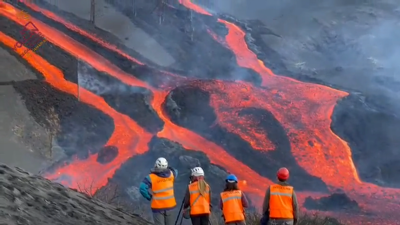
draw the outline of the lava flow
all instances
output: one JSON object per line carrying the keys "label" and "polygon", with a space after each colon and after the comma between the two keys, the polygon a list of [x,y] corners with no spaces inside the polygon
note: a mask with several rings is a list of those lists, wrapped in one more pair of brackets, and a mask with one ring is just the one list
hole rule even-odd
{"label": "lava flow", "polygon": [[[81,88],[76,84],[66,81],[61,71],[33,52],[31,52],[31,56],[25,60],[44,76],[46,81],[57,89],[77,97],[79,88],[79,96],[81,101],[98,109],[113,118],[115,125],[113,134],[108,141],[106,145],[119,146],[119,154],[113,161],[105,165],[96,162],[97,155],[92,155],[85,161],[74,160],[74,170],[69,171],[71,178],[76,178],[82,182],[87,180],[81,180],[94,175],[92,171],[96,171],[96,175],[99,179],[94,180],[96,187],[100,187],[107,184],[107,178],[113,175],[116,167],[117,167],[133,155],[142,153],[147,149],[147,145],[152,136],[145,132],[143,128],[139,126],[127,116],[119,113],[109,106],[101,97],[97,96],[92,93]],[[11,48],[15,45],[16,40],[0,32],[0,40],[7,46]],[[24,46],[20,48],[16,48],[17,53],[22,53],[27,49]],[[71,183],[64,183],[65,185],[75,187],[76,179]],[[86,169],[91,167],[91,170]]]}
{"label": "lava flow", "polygon": [[[261,176],[228,154],[220,147],[213,143],[208,141],[195,133],[184,128],[179,127],[174,124],[163,114],[161,104],[164,100],[168,92],[156,90],[132,76],[124,72],[99,55],[78,42],[43,23],[33,18],[32,20],[47,40],[80,59],[86,62],[99,71],[103,71],[120,80],[132,86],[139,86],[152,90],[154,98],[152,104],[155,110],[164,121],[165,123],[164,129],[158,133],[158,137],[164,137],[177,142],[190,149],[200,150],[206,153],[212,162],[223,166],[233,173],[240,174],[243,180],[247,180],[256,179],[263,182],[263,187],[254,183],[246,190],[262,196],[268,184],[273,183],[269,180]],[[132,156],[138,153],[144,153],[149,147],[135,146],[133,142],[127,147],[127,145],[113,144],[124,152],[129,152],[128,148],[137,150],[129,154],[123,154],[123,158],[118,155],[118,158],[113,160],[112,165],[100,170],[97,168],[103,164],[96,162],[97,154],[91,155],[89,159],[82,161],[76,159],[71,163],[60,168],[53,174],[46,175],[47,178],[58,181],[72,188],[78,188],[78,183],[83,182],[87,187],[91,186],[93,191],[104,186],[107,182],[107,178],[111,178],[116,170],[128,159]],[[125,118],[120,124],[118,118],[111,117],[114,119],[115,127],[126,128],[125,134],[137,129],[133,126],[125,126],[124,120],[130,120]],[[1,12],[5,16],[21,25],[23,22],[19,21],[15,14],[11,13]],[[100,179],[95,181],[87,178],[94,177]],[[141,129],[141,133],[145,135],[149,135]],[[122,140],[131,143],[130,140],[124,139]],[[232,162],[237,163],[232,168]],[[72,181],[67,184],[65,180]],[[108,173],[102,173],[105,169]],[[82,91],[79,96],[82,98]],[[78,91],[76,87],[73,91]],[[79,90],[84,90],[81,86]],[[51,68],[55,67],[48,64]],[[57,88],[59,87],[50,83]],[[146,137],[145,141],[149,141]],[[80,172],[85,170],[85,173]],[[87,91],[84,93],[91,93]],[[97,164],[97,166],[92,165]]]}
{"label": "lava flow", "polygon": [[[211,93],[211,104],[215,110],[218,118],[218,123],[229,131],[239,135],[257,151],[273,151],[275,148],[264,132],[255,130],[257,122],[249,118],[238,120],[238,112],[244,108],[250,107],[264,109],[272,113],[285,129],[290,140],[292,153],[300,166],[310,174],[322,179],[332,191],[340,189],[361,204],[366,211],[394,217],[399,209],[398,200],[394,199],[400,192],[396,189],[380,187],[360,181],[351,156],[351,152],[347,144],[330,130],[332,112],[337,100],[347,95],[347,93],[320,85],[303,83],[290,78],[277,76],[260,61],[254,53],[248,49],[244,38],[245,34],[238,26],[223,20],[218,21],[226,26],[229,32],[223,43],[235,54],[239,66],[249,68],[257,72],[263,79],[262,88],[255,87],[248,83],[242,82],[233,83],[218,81],[194,81],[190,84]],[[185,148],[203,151],[213,163],[217,164],[236,174],[247,183],[242,189],[262,197],[265,190],[271,182],[228,154],[223,148],[191,131],[172,123],[162,110],[162,106],[169,89],[159,90],[152,87],[121,70],[104,58],[78,42],[32,17],[32,20],[47,40],[92,66],[97,70],[105,72],[129,85],[144,87],[152,91],[153,95],[152,106],[159,116],[165,123],[164,128],[156,135],[182,144]],[[74,160],[70,164],[57,169],[56,173],[48,175],[48,178],[56,180],[65,176],[72,179],[71,183],[63,183],[71,187],[77,188],[77,183],[88,176],[97,178],[94,189],[104,186],[118,168],[132,156],[146,152],[151,135],[127,116],[119,113],[106,104],[102,98],[81,88],[80,97],[82,101],[95,107],[113,118],[115,126],[114,132],[107,144],[118,147],[120,153],[111,163],[104,165],[96,162],[97,154],[93,154],[86,160]],[[64,80],[61,71],[51,65],[33,52],[32,57],[26,60],[45,76],[47,82],[61,90],[76,96],[77,85]],[[71,29],[89,37],[94,41],[101,42],[99,39],[64,21],[53,14],[29,4],[47,16],[64,24]],[[19,24],[24,25],[17,18],[12,6],[0,7],[0,13]],[[183,5],[197,12],[209,15],[204,9],[187,1],[180,0]],[[15,45],[15,40],[1,33],[0,40],[9,47]],[[103,42],[104,46],[122,55],[126,54],[109,44]],[[303,200],[309,193],[299,193]],[[124,56],[134,61],[132,57]]]}

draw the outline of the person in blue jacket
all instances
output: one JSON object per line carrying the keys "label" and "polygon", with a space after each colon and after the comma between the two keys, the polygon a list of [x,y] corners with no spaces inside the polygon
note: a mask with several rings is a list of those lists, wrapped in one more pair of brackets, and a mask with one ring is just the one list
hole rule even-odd
{"label": "person in blue jacket", "polygon": [[178,171],[173,168],[168,166],[168,161],[162,157],[157,159],[154,166],[151,170],[149,175],[144,178],[140,185],[140,192],[143,197],[149,201],[151,201],[151,207],[153,214],[154,225],[174,225],[174,217],[172,211],[176,206],[176,202],[174,194],[174,183],[175,179],[178,175]]}

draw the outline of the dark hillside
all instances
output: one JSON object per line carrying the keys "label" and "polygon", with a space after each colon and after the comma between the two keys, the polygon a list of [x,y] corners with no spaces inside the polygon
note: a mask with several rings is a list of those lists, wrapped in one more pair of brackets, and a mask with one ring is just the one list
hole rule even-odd
{"label": "dark hillside", "polygon": [[33,175],[18,168],[11,168],[5,165],[0,165],[0,218],[1,224],[46,225],[89,225],[94,224],[111,225],[115,225],[119,224],[124,225],[145,225],[150,223],[136,215],[128,214],[118,210],[113,206],[91,198],[83,194],[76,192],[61,185],[52,182],[39,176]]}

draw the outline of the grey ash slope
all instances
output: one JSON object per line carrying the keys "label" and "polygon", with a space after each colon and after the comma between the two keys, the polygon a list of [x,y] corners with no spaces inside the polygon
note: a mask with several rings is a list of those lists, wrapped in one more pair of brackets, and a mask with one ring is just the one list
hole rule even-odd
{"label": "grey ash slope", "polygon": [[59,225],[89,225],[93,224],[110,225],[130,225],[146,225],[150,223],[135,215],[125,213],[118,210],[113,206],[90,198],[82,194],[50,181],[39,176],[30,174],[19,168],[13,168],[0,164],[0,225]]}

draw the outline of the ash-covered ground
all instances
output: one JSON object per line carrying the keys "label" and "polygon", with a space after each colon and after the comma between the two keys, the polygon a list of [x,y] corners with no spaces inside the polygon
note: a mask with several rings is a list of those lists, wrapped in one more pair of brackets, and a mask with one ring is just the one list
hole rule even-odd
{"label": "ash-covered ground", "polygon": [[[290,1],[279,3],[256,3],[232,2],[231,8],[239,7],[248,14],[236,12],[221,1],[217,1],[214,9],[220,16],[241,26],[247,33],[246,39],[249,46],[275,73],[304,81],[318,83],[349,91],[350,96],[339,102],[333,116],[332,129],[341,137],[350,143],[355,163],[362,180],[384,186],[400,187],[400,179],[395,175],[400,170],[398,152],[400,122],[396,100],[398,96],[396,68],[390,61],[396,58],[396,53],[388,50],[383,54],[377,54],[395,39],[380,29],[387,27],[394,33],[398,14],[390,2],[376,3],[353,1],[339,2],[334,4],[318,3],[297,5]],[[159,69],[168,70],[184,76],[201,79],[243,80],[259,85],[261,80],[258,74],[251,70],[237,66],[232,53],[214,40],[209,34],[207,28],[221,36],[226,35],[227,30],[217,22],[216,17],[202,16],[175,4],[178,9],[164,7],[161,12],[163,20],[160,24],[160,13],[153,13],[159,2],[153,1],[135,1],[135,9],[126,7],[123,1],[114,2],[110,4],[131,19],[132,23],[146,32],[160,44],[175,59],[175,63],[167,67],[156,65],[135,50],[124,49],[150,66],[138,66],[80,35],[72,32],[62,25],[21,5],[31,15],[69,35],[111,61],[121,69],[156,87],[170,82]],[[66,154],[59,161],[70,160],[73,155],[85,160],[89,154],[100,152],[114,130],[113,120],[101,112],[78,101],[74,97],[53,88],[37,73],[38,79],[19,81],[9,83],[21,96],[32,117],[41,126],[46,127],[49,109],[53,108],[59,118],[62,129],[55,140]],[[281,149],[269,155],[266,162],[258,164],[254,161],[259,155],[244,141],[217,126],[212,126],[214,118],[207,94],[197,90],[185,90],[185,86],[174,89],[178,95],[173,96],[183,116],[177,119],[170,114],[173,122],[209,137],[215,143],[223,143],[227,150],[260,174],[272,179],[279,164],[291,164],[294,168],[292,182],[295,187],[301,190],[309,190],[311,181],[311,190],[326,191],[326,186],[322,181],[305,173],[296,163],[291,155],[285,132],[269,112],[257,110],[248,112],[267,119],[259,126],[270,132],[271,137]],[[78,84],[87,70],[105,86],[88,84],[83,87],[98,93],[111,107],[135,120],[149,132],[155,134],[165,125],[149,105],[150,91],[146,89],[127,87],[106,74],[95,71],[55,45],[47,43],[37,50],[38,54],[63,71],[66,79]],[[132,158],[119,169],[113,179],[126,190],[131,190],[130,197],[137,200],[137,192],[134,188],[146,173],[149,166],[160,153],[159,149],[167,150],[169,145],[177,145],[166,140],[154,139],[148,154]],[[227,172],[209,163],[204,155],[185,155],[180,146],[180,150],[169,153],[177,157],[170,161],[184,171],[188,167],[185,163],[189,156],[200,160],[210,174],[211,181],[217,186]],[[82,27],[114,43],[118,42],[117,38],[91,27],[89,23],[69,13],[61,13],[56,7],[37,1],[42,7],[50,9]],[[16,39],[21,38],[19,32],[22,27],[0,15],[1,31]],[[336,210],[344,197],[335,195],[338,201],[329,201],[337,207],[328,207],[315,204],[321,209]],[[184,173],[179,181],[182,187],[186,181]],[[379,50],[367,48],[375,44]],[[19,58],[16,54],[6,49],[14,57]],[[172,110],[166,103],[165,111]],[[132,171],[137,171],[138,176],[132,176]],[[262,6],[255,10],[254,5]],[[26,62],[20,61],[30,69]],[[250,17],[254,9],[256,13]]]}
{"label": "ash-covered ground", "polygon": [[152,224],[137,215],[126,213],[115,207],[104,202],[101,202],[81,193],[76,192],[61,185],[52,182],[37,175],[31,174],[19,168],[14,168],[0,163],[0,219],[2,224],[12,225],[16,224],[33,225],[39,224],[48,225],[73,225],[105,224],[143,225]]}

